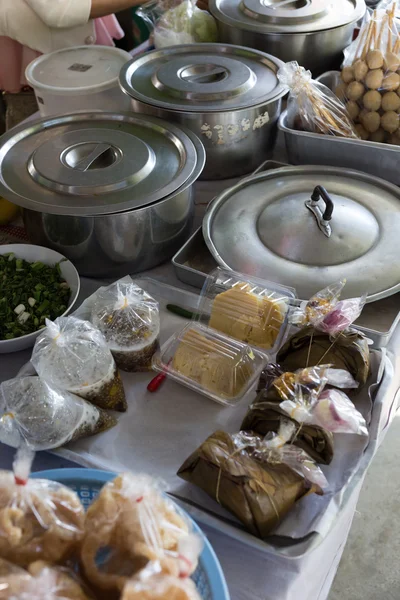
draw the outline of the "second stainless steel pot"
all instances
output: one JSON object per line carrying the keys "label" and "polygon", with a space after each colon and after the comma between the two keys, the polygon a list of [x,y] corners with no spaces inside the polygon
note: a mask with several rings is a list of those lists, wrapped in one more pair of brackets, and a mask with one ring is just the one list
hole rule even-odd
{"label": "second stainless steel pot", "polygon": [[351,43],[356,22],[363,16],[366,9],[364,0],[308,0],[304,1],[276,0],[210,0],[210,10],[217,21],[221,42],[254,48],[271,54],[286,62],[295,61],[311,71],[315,77],[325,71],[338,67],[342,58],[342,51]]}
{"label": "second stainless steel pot", "polygon": [[181,124],[199,136],[205,147],[207,157],[202,179],[225,179],[250,173],[272,153],[276,137],[277,121],[281,111],[281,101],[287,90],[277,79],[277,72],[283,63],[272,56],[246,48],[217,44],[194,44],[160,50],[140,56],[124,66],[121,72],[120,83],[123,90],[132,97],[132,104],[135,111],[152,115]]}
{"label": "second stainless steel pot", "polygon": [[137,272],[153,267],[171,257],[190,234],[194,207],[192,188],[204,165],[205,153],[201,142],[191,133],[152,117],[142,115],[82,112],[71,115],[41,119],[14,129],[1,138],[2,150],[0,157],[0,195],[24,208],[24,222],[31,241],[57,250],[73,261],[81,274],[94,277],[105,277]]}

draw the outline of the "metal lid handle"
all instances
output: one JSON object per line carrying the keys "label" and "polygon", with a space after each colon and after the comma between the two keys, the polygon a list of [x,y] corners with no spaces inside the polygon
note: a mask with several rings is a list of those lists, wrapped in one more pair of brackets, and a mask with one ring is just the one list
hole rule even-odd
{"label": "metal lid handle", "polygon": [[75,164],[74,169],[84,172],[88,170],[95,162],[99,158],[103,155],[111,150],[111,146],[106,143],[99,143],[92,151],[90,154]]}
{"label": "metal lid handle", "polygon": [[[305,206],[313,213],[316,219],[319,229],[323,232],[326,237],[330,237],[332,233],[332,230],[329,222],[332,218],[334,208],[334,204],[326,189],[322,186],[319,185],[315,187],[310,199],[305,202]],[[321,199],[325,204],[325,209],[323,213],[319,205]]]}

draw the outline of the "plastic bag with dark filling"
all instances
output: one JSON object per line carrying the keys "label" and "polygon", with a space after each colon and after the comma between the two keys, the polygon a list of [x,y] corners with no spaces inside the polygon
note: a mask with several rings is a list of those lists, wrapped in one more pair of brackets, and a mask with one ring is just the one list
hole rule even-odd
{"label": "plastic bag with dark filling", "polygon": [[115,426],[117,422],[114,416],[73,394],[50,385],[39,377],[26,377],[10,380],[2,383],[0,387],[0,441],[14,447],[19,447],[21,440],[25,441],[30,448],[36,451],[56,448],[80,438],[96,434]]}
{"label": "plastic bag with dark filling", "polygon": [[31,361],[37,372],[45,380],[59,388],[73,393],[91,402],[100,408],[126,411],[127,405],[123,385],[113,357],[101,332],[89,322],[71,316],[58,318],[53,322],[46,320],[46,327],[37,339],[33,351]]}
{"label": "plastic bag with dark filling", "polygon": [[334,337],[308,326],[302,329],[290,337],[277,354],[277,361],[285,371],[295,371],[308,365],[329,364],[333,368],[346,370],[362,386],[366,384],[370,371],[370,352],[367,340],[362,334],[352,329],[344,331]]}
{"label": "plastic bag with dark filling", "polygon": [[[280,432],[269,441],[264,440],[259,436],[243,432],[233,435],[220,431],[214,432],[184,463],[177,473],[181,478],[198,486],[242,522],[251,533],[261,538],[268,536],[288,513],[299,499],[312,492],[322,494],[322,490],[327,484],[322,472],[307,454],[299,448],[286,444],[273,448],[274,442],[281,440],[281,423]],[[283,437],[282,443],[291,435],[294,427],[290,424],[289,435]]]}
{"label": "plastic bag with dark filling", "polygon": [[121,280],[117,281],[106,288],[102,288],[95,293],[92,306],[90,320],[103,334],[118,366],[122,370],[130,372],[151,370],[152,358],[159,347],[159,337],[160,325],[158,304],[147,292],[136,285],[129,276]]}

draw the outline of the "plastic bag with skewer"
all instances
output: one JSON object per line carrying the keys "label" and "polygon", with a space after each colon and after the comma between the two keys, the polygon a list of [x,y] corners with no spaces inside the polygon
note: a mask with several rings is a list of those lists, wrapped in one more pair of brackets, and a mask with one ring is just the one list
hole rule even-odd
{"label": "plastic bag with skewer", "polygon": [[288,113],[290,121],[295,129],[317,133],[357,139],[358,135],[343,103],[328,87],[312,79],[312,72],[306,70],[295,62],[289,62],[279,69],[278,74],[279,81],[289,88]]}

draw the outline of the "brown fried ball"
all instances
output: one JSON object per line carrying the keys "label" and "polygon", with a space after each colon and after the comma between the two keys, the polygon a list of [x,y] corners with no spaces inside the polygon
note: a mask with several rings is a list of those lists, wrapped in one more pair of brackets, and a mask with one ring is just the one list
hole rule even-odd
{"label": "brown fried ball", "polygon": [[391,73],[384,77],[381,87],[381,88],[386,91],[394,91],[398,89],[400,85],[400,76],[396,73]]}
{"label": "brown fried ball", "polygon": [[347,89],[348,85],[343,82],[340,82],[334,91],[335,95],[341,100],[342,100],[346,99],[347,95]]}
{"label": "brown fried ball", "polygon": [[368,110],[375,111],[379,110],[379,109],[381,105],[382,97],[380,93],[376,90],[370,90],[368,91],[367,91],[363,98],[363,103],[364,107]]}
{"label": "brown fried ball", "polygon": [[368,132],[366,130],[362,124],[358,124],[354,126],[360,139],[364,140],[368,140],[369,136]]}
{"label": "brown fried ball", "polygon": [[353,67],[349,66],[345,67],[344,67],[341,73],[341,78],[345,83],[349,83],[352,81],[354,81],[354,74]]}
{"label": "brown fried ball", "polygon": [[369,140],[370,138],[370,141],[382,143],[385,141],[386,135],[385,131],[381,128],[378,129],[378,130],[372,133],[371,134]]}
{"label": "brown fried ball", "polygon": [[380,88],[382,84],[383,78],[383,70],[381,69],[375,69],[369,71],[365,79],[365,85],[370,89],[376,90]]}
{"label": "brown fried ball", "polygon": [[400,107],[400,97],[393,91],[389,91],[391,92],[386,92],[382,97],[382,109],[385,111],[397,111]]}
{"label": "brown fried ball", "polygon": [[[346,104],[346,108],[349,115],[354,122],[357,118],[359,114],[360,110],[358,104],[354,101],[351,100]],[[400,102],[400,98],[398,96],[398,98]]]}
{"label": "brown fried ball", "polygon": [[381,117],[380,116],[378,112],[372,111],[363,116],[362,123],[367,132],[372,133],[378,130],[380,126]]}
{"label": "brown fried ball", "polygon": [[397,70],[400,66],[400,59],[399,55],[393,52],[388,52],[385,57],[385,69],[391,71],[396,72]]}
{"label": "brown fried ball", "polygon": [[363,60],[360,59],[355,62],[353,66],[354,74],[356,81],[363,81],[365,78],[368,72],[368,67],[367,63]]}
{"label": "brown fried ball", "polygon": [[383,114],[381,118],[381,125],[384,130],[390,133],[393,133],[398,129],[399,125],[399,116],[396,112],[392,111],[388,111]]}
{"label": "brown fried ball", "polygon": [[360,99],[363,95],[365,90],[363,84],[359,82],[355,81],[353,81],[348,85],[347,90],[347,95],[348,99],[356,101]]}
{"label": "brown fried ball", "polygon": [[379,69],[383,67],[384,61],[383,53],[379,50],[370,50],[367,55],[366,60],[369,69]]}

